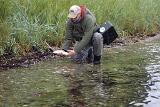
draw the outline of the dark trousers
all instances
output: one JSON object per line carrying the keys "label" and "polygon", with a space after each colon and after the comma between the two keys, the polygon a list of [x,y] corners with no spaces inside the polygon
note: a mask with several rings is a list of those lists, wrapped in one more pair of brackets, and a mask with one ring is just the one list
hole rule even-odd
{"label": "dark trousers", "polygon": [[[73,57],[73,59],[75,62],[82,63],[87,61],[88,62],[93,61],[95,55],[96,56],[102,56],[103,52],[103,37],[100,33],[96,32],[93,34],[93,36],[91,41],[92,42],[88,44],[81,52],[81,53],[78,54]],[[76,45],[79,43],[77,40]]]}

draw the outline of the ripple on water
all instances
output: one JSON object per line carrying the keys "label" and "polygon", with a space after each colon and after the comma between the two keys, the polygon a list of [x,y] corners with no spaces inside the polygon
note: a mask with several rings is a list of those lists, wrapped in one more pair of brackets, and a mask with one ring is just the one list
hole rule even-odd
{"label": "ripple on water", "polygon": [[160,107],[160,102],[159,104],[160,100],[160,49],[159,47],[160,45],[156,43],[156,44],[145,45],[148,46],[143,49],[147,50],[148,55],[149,53],[148,58],[149,60],[147,66],[145,67],[146,71],[149,75],[150,76],[150,80],[147,81],[147,86],[148,84],[149,88],[146,88],[148,94],[144,101],[145,102],[147,103],[142,104],[144,103],[138,103],[134,105],[143,105],[145,107],[149,107],[153,106],[156,107]]}

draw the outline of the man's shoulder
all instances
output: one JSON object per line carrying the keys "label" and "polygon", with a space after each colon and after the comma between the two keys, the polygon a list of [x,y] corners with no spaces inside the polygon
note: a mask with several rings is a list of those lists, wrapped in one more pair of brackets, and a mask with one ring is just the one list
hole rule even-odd
{"label": "man's shoulder", "polygon": [[91,18],[95,19],[95,15],[88,9],[86,9],[86,16],[85,14],[86,18]]}
{"label": "man's shoulder", "polygon": [[96,20],[95,16],[91,14],[86,14],[84,18],[84,21],[88,21],[89,20],[95,22]]}

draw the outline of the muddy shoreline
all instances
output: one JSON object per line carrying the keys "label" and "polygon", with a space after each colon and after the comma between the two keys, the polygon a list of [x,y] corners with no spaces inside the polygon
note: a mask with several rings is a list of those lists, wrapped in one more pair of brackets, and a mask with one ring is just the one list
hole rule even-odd
{"label": "muddy shoreline", "polygon": [[[53,52],[52,51],[48,49],[48,50],[45,51],[47,52],[42,52],[38,50],[34,50],[28,54],[24,56],[15,57],[17,56],[10,54],[1,55],[0,58],[0,70],[5,70],[13,68],[22,67],[28,67],[32,65],[37,63],[37,62],[52,58],[57,58],[57,56],[54,56]],[[130,37],[117,38],[109,47],[112,48],[110,47],[120,46],[124,46],[133,44],[138,43],[142,43],[149,42],[160,39],[160,34],[154,34],[152,35],[146,36]]]}

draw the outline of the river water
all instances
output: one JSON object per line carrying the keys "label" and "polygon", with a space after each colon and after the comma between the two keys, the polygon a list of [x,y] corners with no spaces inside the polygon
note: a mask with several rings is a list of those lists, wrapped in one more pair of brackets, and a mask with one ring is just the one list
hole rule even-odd
{"label": "river water", "polygon": [[5,71],[0,71],[0,107],[160,107],[160,47],[160,43],[156,42],[155,43],[151,42],[153,43],[139,44],[128,46],[111,48],[105,49],[101,65],[94,66],[91,64],[73,64],[70,60],[66,58],[56,59],[50,59],[31,66],[28,68],[22,68],[12,69]]}
{"label": "river water", "polygon": [[144,51],[148,54],[147,57],[148,55],[148,60],[149,60],[145,68],[145,71],[149,74],[147,75],[151,78],[145,83],[147,84],[144,84],[146,90],[147,96],[143,102],[140,102],[134,105],[143,105],[145,107],[159,107],[160,105],[160,47],[159,43],[149,43],[151,44],[146,44],[145,47],[141,48],[142,50],[146,50]]}

